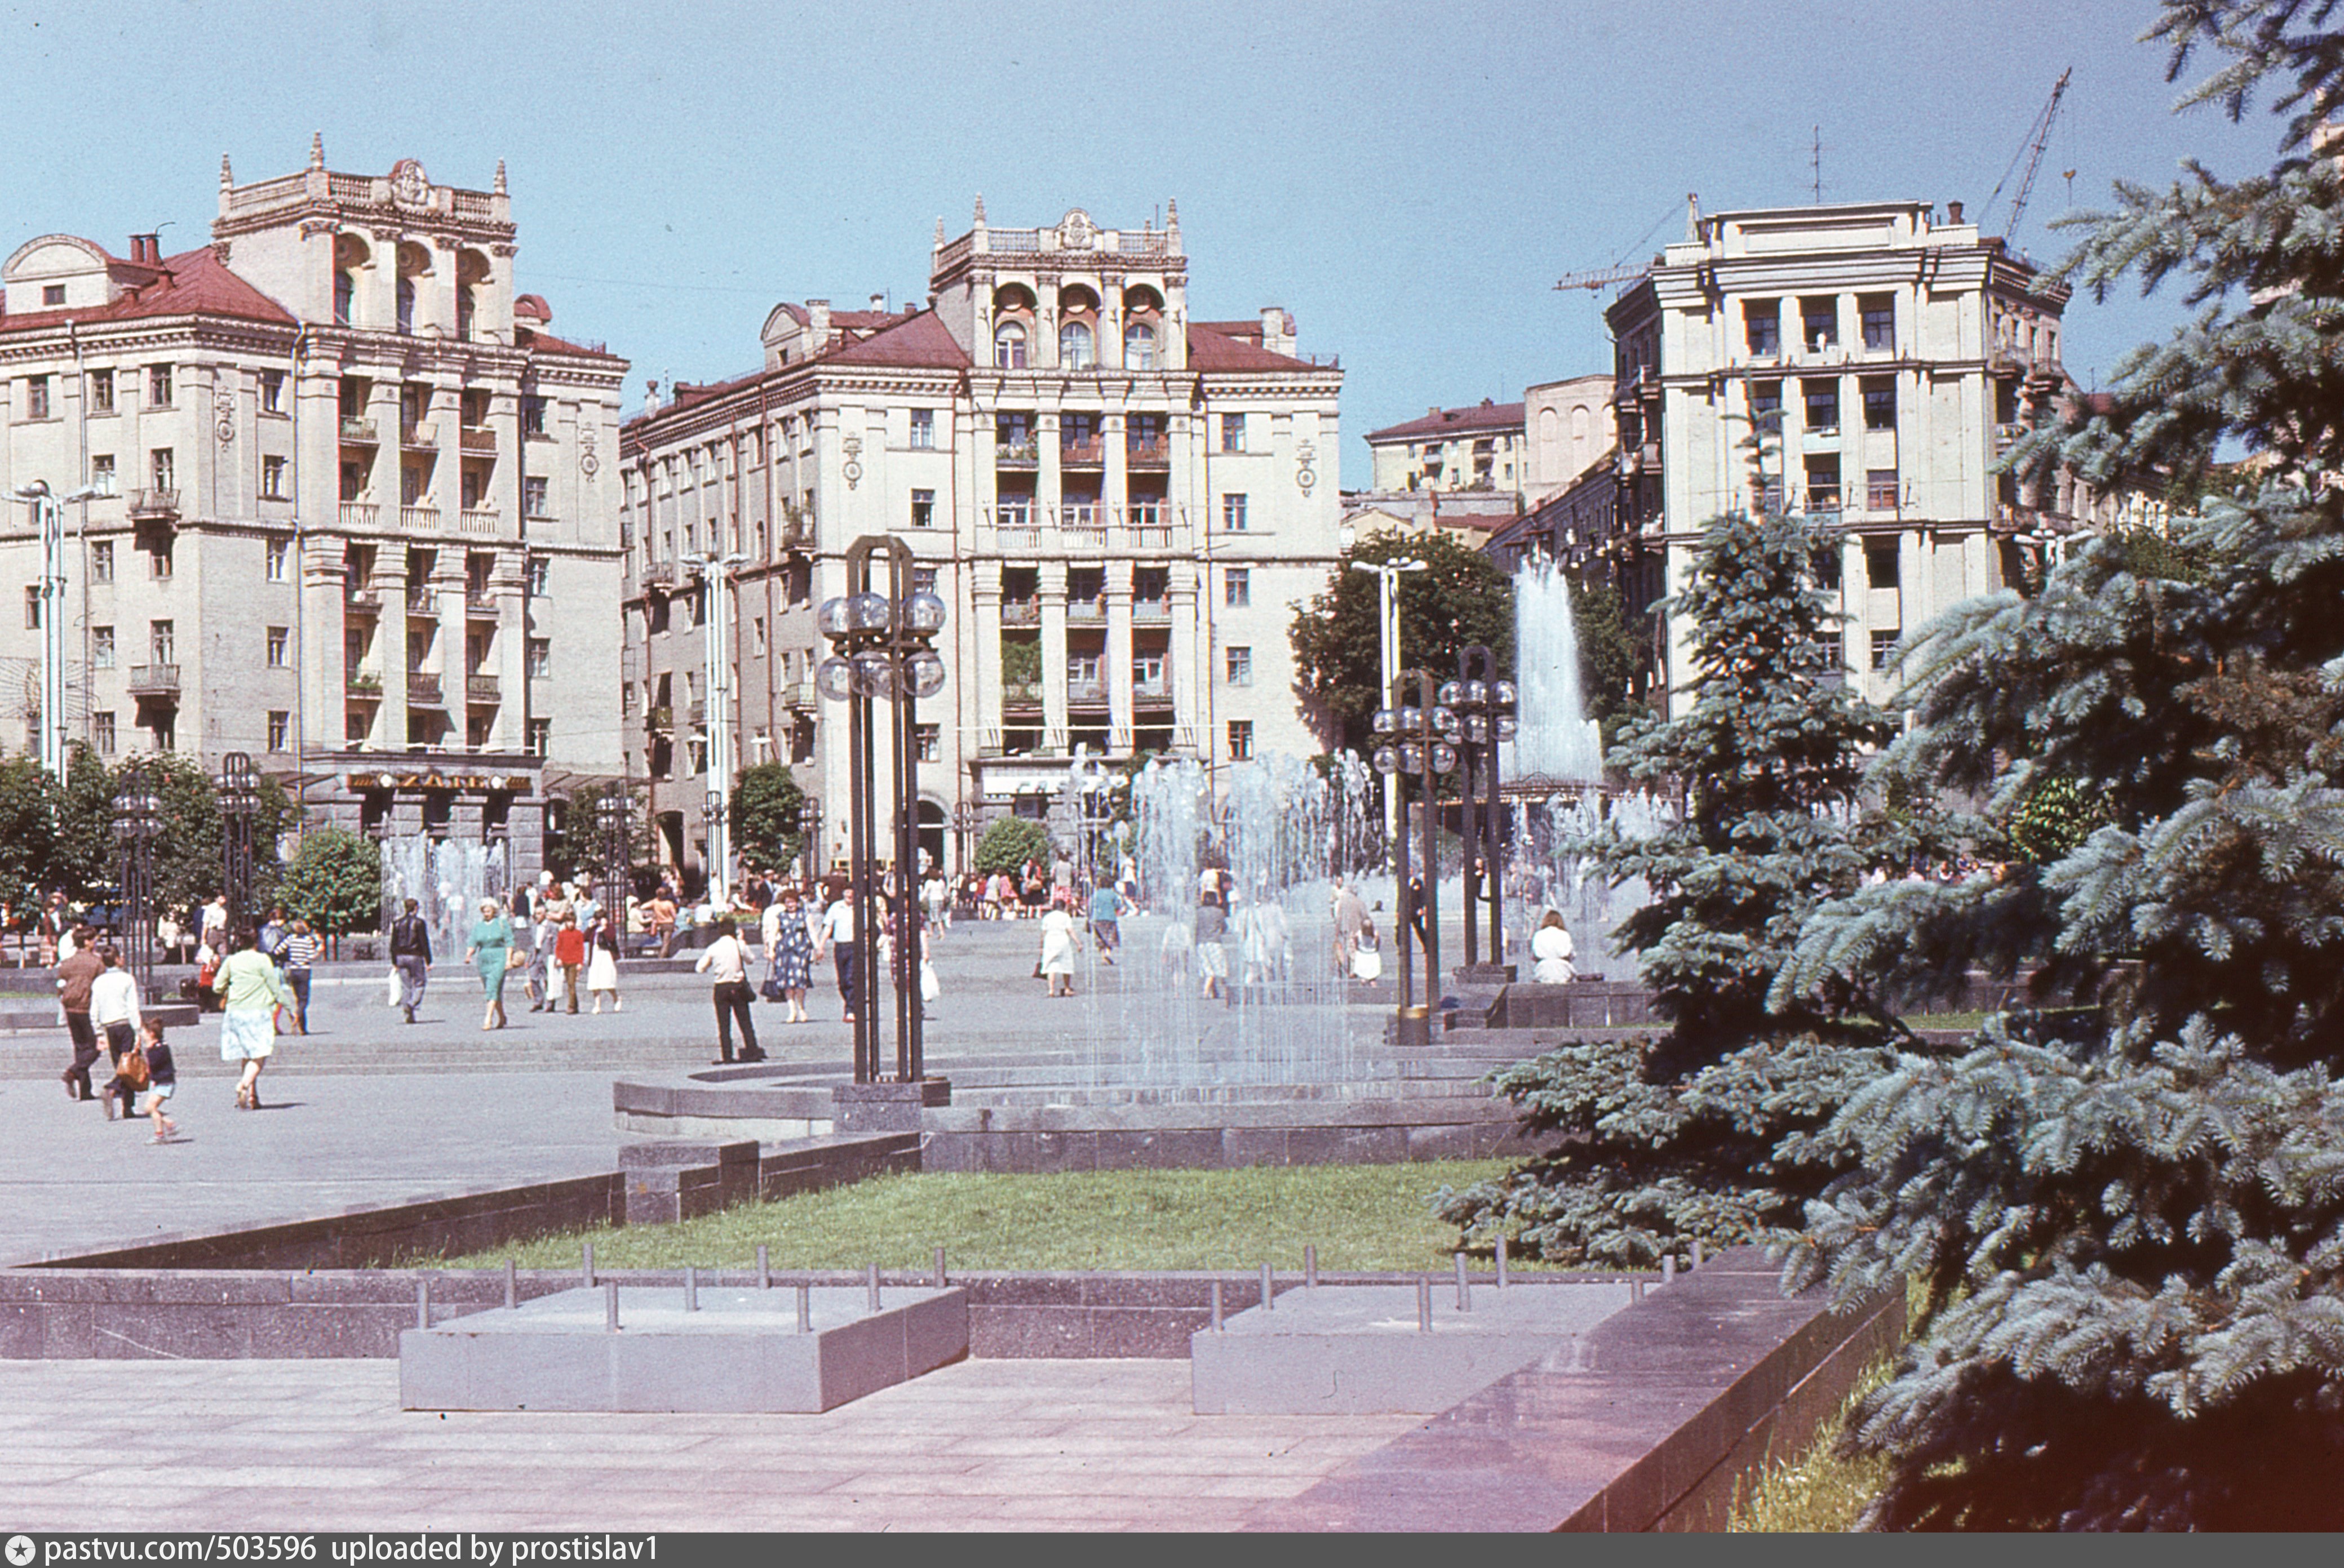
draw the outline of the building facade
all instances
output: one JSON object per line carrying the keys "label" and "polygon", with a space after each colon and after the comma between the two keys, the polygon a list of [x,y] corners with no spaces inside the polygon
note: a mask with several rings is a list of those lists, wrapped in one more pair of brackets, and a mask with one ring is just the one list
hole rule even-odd
{"label": "building facade", "polygon": [[[1960,600],[2020,578],[2049,510],[2056,526],[2092,500],[2064,483],[2056,498],[2035,498],[1993,465],[2022,431],[2072,389],[2060,369],[2061,316],[2070,292],[1950,210],[1946,220],[1924,203],[1906,201],[1729,212],[1704,216],[1606,312],[1615,343],[1620,516],[1633,598],[1681,590],[1704,523],[1730,510],[1791,509],[1830,519],[1843,541],[1835,561],[1849,673],[1874,700],[1891,698],[1898,683],[1884,667],[1900,637]],[[1669,624],[1659,653],[1672,700],[1682,706],[1690,626]]]}
{"label": "building facade", "polygon": [[[215,771],[226,753],[243,751],[318,815],[381,835],[413,833],[503,843],[516,873],[538,865],[548,789],[619,774],[619,558],[615,471],[622,359],[551,335],[545,302],[513,291],[516,232],[501,165],[489,191],[438,186],[410,159],[381,176],[329,172],[316,141],[306,170],[239,186],[224,157],[211,244],[166,258],[152,235],[133,236],[127,259],[76,236],[28,240],[0,268],[0,373],[8,392],[0,487],[100,492],[67,508],[65,612],[71,617],[66,713],[40,717],[112,760],[137,751],[181,751]],[[44,570],[28,507],[10,503],[0,553],[26,585]],[[10,677],[39,656],[31,593],[23,623],[7,617],[0,654]],[[22,711],[14,678],[0,704]]]}
{"label": "building facade", "polygon": [[1612,406],[1613,377],[1606,371],[1530,387],[1525,391],[1522,487],[1528,506],[1538,507],[1580,481],[1592,467],[1612,457],[1615,438]]}
{"label": "building facade", "polygon": [[1373,491],[1385,493],[1471,491],[1506,495],[1518,505],[1526,477],[1525,404],[1519,402],[1498,404],[1485,398],[1479,407],[1452,409],[1431,408],[1424,417],[1370,432],[1365,438],[1371,455]]}
{"label": "building facade", "polygon": [[[848,799],[844,710],[817,704],[815,607],[846,589],[844,551],[864,535],[901,538],[917,556],[919,580],[946,600],[946,686],[918,710],[922,845],[940,864],[958,866],[983,820],[1056,796],[1077,753],[1113,760],[1156,750],[1223,764],[1265,751],[1313,754],[1327,743],[1297,701],[1287,628],[1293,607],[1321,590],[1337,558],[1339,369],[1297,357],[1293,319],[1276,307],[1241,322],[1191,320],[1177,206],[1164,229],[1103,230],[1078,209],[1048,228],[992,228],[979,201],[971,230],[948,241],[938,225],[924,307],[836,311],[821,299],[777,307],[765,323],[762,369],[716,385],[681,385],[624,428],[622,502],[628,567],[624,701],[631,769],[649,779],[668,860],[681,870],[703,871],[711,776],[766,760],[786,761],[821,809],[818,867],[844,857]],[[712,758],[705,615],[725,616],[738,754]]]}

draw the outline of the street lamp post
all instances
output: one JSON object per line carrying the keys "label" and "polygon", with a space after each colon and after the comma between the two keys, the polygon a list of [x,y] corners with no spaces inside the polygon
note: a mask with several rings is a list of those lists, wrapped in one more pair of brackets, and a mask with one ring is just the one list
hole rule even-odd
{"label": "street lamp post", "polygon": [[153,848],[163,829],[162,806],[147,765],[133,761],[117,775],[114,799],[113,827],[121,855],[119,878],[122,904],[122,930],[118,934],[126,964],[136,980],[142,994],[151,995],[156,928]]}
{"label": "street lamp post", "polygon": [[[1503,960],[1500,905],[1504,842],[1500,828],[1499,743],[1513,735],[1516,692],[1513,683],[1497,678],[1495,657],[1487,646],[1472,645],[1459,652],[1457,678],[1443,684],[1438,695],[1440,704],[1460,715],[1461,832],[1464,847],[1462,886],[1466,970],[1479,969],[1475,900],[1486,899],[1490,965],[1500,966]],[[1475,974],[1480,980],[1503,979],[1501,974]],[[1477,787],[1483,799],[1477,813]]]}
{"label": "street lamp post", "polygon": [[1086,882],[1096,886],[1097,839],[1100,832],[1114,820],[1116,809],[1115,797],[1128,789],[1128,782],[1119,775],[1111,775],[1099,759],[1080,752],[1070,769],[1069,780],[1074,799],[1077,847],[1077,869]]}
{"label": "street lamp post", "polygon": [[[1400,636],[1396,586],[1400,575],[1427,569],[1427,562],[1408,558],[1379,563],[1352,561],[1351,568],[1370,573],[1377,578],[1379,594],[1379,690],[1390,692],[1394,688],[1401,658]],[[1386,845],[1396,844],[1399,837],[1399,808],[1396,795],[1388,789],[1386,795]]]}
{"label": "street lamp post", "polygon": [[707,738],[705,819],[710,904],[720,911],[728,907],[731,848],[729,809],[733,747],[730,637],[731,610],[726,593],[733,570],[749,559],[739,552],[720,556],[712,550],[683,557],[683,564],[701,577]]}
{"label": "street lamp post", "polygon": [[801,843],[801,855],[804,878],[810,881],[822,874],[821,841],[823,827],[822,803],[818,796],[802,795],[797,824]]}
{"label": "street lamp post", "polygon": [[223,820],[223,888],[231,931],[240,929],[251,916],[255,860],[253,826],[258,802],[258,777],[248,754],[239,751],[225,754],[217,789]]}
{"label": "street lamp post", "polygon": [[[1405,832],[1395,838],[1399,980],[1396,1044],[1424,1047],[1431,1042],[1430,1013],[1440,999],[1438,896],[1438,777],[1454,770],[1458,761],[1454,742],[1461,728],[1457,713],[1437,702],[1432,675],[1420,669],[1404,672],[1389,688],[1391,705],[1376,712],[1372,726],[1379,741],[1372,765],[1388,779],[1388,798],[1398,800],[1410,774],[1419,779],[1424,891],[1425,1003],[1414,1002],[1410,922],[1416,908],[1410,873],[1410,849]],[[1409,701],[1410,683],[1415,687],[1415,702]]]}
{"label": "street lamp post", "polygon": [[958,871],[965,877],[972,868],[975,838],[984,824],[983,808],[974,802],[964,800],[955,805],[953,819],[958,847]]}
{"label": "street lamp post", "polygon": [[85,487],[61,498],[52,495],[45,481],[36,479],[12,493],[31,506],[42,548],[42,573],[35,590],[42,637],[42,681],[39,747],[41,767],[61,781],[64,777],[67,728],[66,689],[66,650],[64,505],[68,502],[82,502],[104,493],[95,487]]}
{"label": "street lamp post", "polygon": [[623,933],[627,902],[631,893],[630,863],[628,839],[629,803],[623,794],[604,794],[596,802],[595,809],[601,852],[601,878],[607,919],[616,919]]}
{"label": "street lamp post", "polygon": [[[914,715],[916,699],[937,693],[945,682],[946,668],[930,645],[945,619],[945,606],[937,594],[914,587],[914,555],[907,542],[884,536],[865,536],[846,551],[847,595],[824,601],[817,613],[817,625],[834,650],[816,670],[816,689],[825,699],[847,703],[849,722],[850,855],[857,948],[854,1078],[858,1085],[882,1082],[877,1013],[876,956],[880,823],[892,820],[892,869],[901,918],[891,951],[897,1048],[894,1082],[916,1083],[924,1075],[919,986],[921,947],[915,885],[919,797]],[[887,703],[893,799],[878,799],[873,702]],[[874,567],[884,571],[884,592],[874,587]]]}

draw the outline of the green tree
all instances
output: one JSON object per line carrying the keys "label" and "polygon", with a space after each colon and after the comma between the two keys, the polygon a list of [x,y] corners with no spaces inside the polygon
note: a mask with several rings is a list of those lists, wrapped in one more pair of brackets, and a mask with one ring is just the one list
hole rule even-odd
{"label": "green tree", "polygon": [[55,781],[33,757],[22,755],[0,760],[0,897],[19,911],[35,909],[56,881],[54,857],[58,821],[58,791]]}
{"label": "green tree", "polygon": [[381,929],[384,924],[382,869],[379,845],[369,838],[327,825],[305,831],[277,887],[277,896],[292,916],[308,920],[320,935],[332,937]]}
{"label": "green tree", "polygon": [[[142,765],[153,770],[164,822],[155,848],[156,898],[158,908],[184,919],[224,889],[225,824],[215,783],[195,759],[167,751],[141,760]],[[275,780],[263,778],[253,820],[254,879],[252,915],[266,910],[272,898],[280,869],[279,840],[298,818],[292,801]]]}
{"label": "green tree", "polygon": [[1359,538],[1340,558],[1327,589],[1294,611],[1288,638],[1296,660],[1298,695],[1329,717],[1339,731],[1336,745],[1363,751],[1369,746],[1371,714],[1388,699],[1380,689],[1379,588],[1375,575],[1349,569],[1352,562],[1423,561],[1427,569],[1400,576],[1397,591],[1403,668],[1422,668],[1445,679],[1454,671],[1460,649],[1478,643],[1492,649],[1500,674],[1511,677],[1514,655],[1511,584],[1492,560],[1444,535],[1386,529]]}
{"label": "green tree", "polygon": [[1999,1016],[1959,1049],[1907,1049],[1845,1105],[1832,1129],[1856,1157],[1807,1211],[1785,1282],[1926,1292],[1925,1327],[1892,1380],[1861,1407],[1850,1439],[1892,1463],[1870,1522],[1885,1527],[2331,1529],[2344,1524],[2344,1203],[2338,1150],[2344,1147],[2344,185],[2323,141],[2344,96],[2344,35],[2328,28],[2333,0],[2167,0],[2156,28],[2177,76],[2198,49],[2224,58],[2189,100],[2223,103],[2234,118],[2268,91],[2287,125],[2270,173],[2230,181],[2193,165],[2166,190],[2120,186],[2067,267],[2087,291],[2179,280],[2193,319],[2122,365],[2107,405],[2021,447],[2031,467],[2064,458],[2103,492],[2167,487],[2208,473],[2224,448],[2247,450],[2260,471],[2250,487],[2207,487],[2199,512],[2175,520],[2173,561],[2149,560],[2127,538],[2084,542],[2028,600],[2001,593],[1958,608],[1922,633],[1907,666],[1926,685],[1917,724],[1883,765],[1926,787],[1973,793],[2005,812],[2051,777],[2071,780],[2106,820],[2053,860],[1993,882],[1870,888],[1818,912],[1783,980],[1790,990],[1891,983],[1959,965],[2040,966],[2044,982],[2096,1005]]}
{"label": "green tree", "polygon": [[980,838],[974,852],[975,869],[988,875],[1000,871],[1015,875],[1029,859],[1048,863],[1052,856],[1049,836],[1041,823],[1026,819],[1012,817],[995,820]]}
{"label": "green tree", "polygon": [[803,841],[798,829],[804,795],[787,764],[769,761],[744,769],[735,775],[732,790],[731,824],[736,847],[744,856],[761,864],[787,866],[799,854]]}
{"label": "green tree", "polygon": [[1678,719],[1633,722],[1610,766],[1655,791],[1684,791],[1682,818],[1642,839],[1608,821],[1585,848],[1613,886],[1641,877],[1652,894],[1617,930],[1671,1029],[1659,1038],[1576,1041],[1496,1076],[1533,1132],[1560,1135],[1558,1147],[1495,1181],[1441,1198],[1438,1212],[1470,1233],[1508,1233],[1548,1258],[1648,1265],[1701,1238],[1713,1244],[1747,1240],[1790,1222],[1840,1167],[1814,1136],[1850,1093],[1882,1069],[1890,1014],[1855,987],[1775,1002],[1768,994],[1806,916],[1826,899],[1854,890],[1865,872],[1913,853],[1910,828],[1861,805],[1865,752],[1891,739],[1896,722],[1838,678],[1839,618],[1814,578],[1820,531],[1804,518],[1734,516],[1710,524],[1674,611],[1694,627],[1689,709]]}
{"label": "green tree", "polygon": [[651,817],[647,787],[614,779],[577,788],[564,799],[558,831],[549,830],[544,853],[547,868],[566,879],[582,873],[597,879],[602,869],[604,852],[599,828],[601,801],[616,795],[628,804],[628,853],[631,868],[652,864],[659,859],[655,826]]}
{"label": "green tree", "polygon": [[76,898],[86,898],[101,889],[112,889],[118,880],[120,854],[113,832],[113,776],[102,759],[87,747],[77,743],[68,750],[66,787],[56,794],[57,825],[50,874]]}

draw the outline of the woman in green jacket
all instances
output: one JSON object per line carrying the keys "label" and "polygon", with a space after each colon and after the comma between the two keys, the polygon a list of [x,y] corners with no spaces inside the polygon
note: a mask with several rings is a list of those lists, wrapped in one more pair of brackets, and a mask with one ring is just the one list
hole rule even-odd
{"label": "woman in green jacket", "polygon": [[293,1003],[274,960],[256,950],[254,931],[246,928],[237,930],[230,940],[231,954],[218,968],[213,984],[223,1003],[221,1050],[223,1060],[244,1063],[237,1094],[237,1106],[246,1110],[260,1110],[256,1081],[273,1050],[277,1010]]}
{"label": "woman in green jacket", "polygon": [[501,998],[514,938],[511,923],[497,900],[491,898],[480,900],[479,920],[471,930],[467,957],[473,961],[483,985],[487,1006],[482,1027],[484,1030],[504,1027],[507,1021]]}

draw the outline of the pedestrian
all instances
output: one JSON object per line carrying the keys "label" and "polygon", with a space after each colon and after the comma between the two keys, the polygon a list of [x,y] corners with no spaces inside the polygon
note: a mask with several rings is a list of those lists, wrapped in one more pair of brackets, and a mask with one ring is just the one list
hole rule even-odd
{"label": "pedestrian", "polygon": [[618,963],[620,935],[617,922],[607,916],[598,923],[591,939],[586,984],[593,1001],[592,1012],[598,1015],[603,1010],[603,1000],[607,994],[613,1013],[622,1010],[622,1002],[618,990]]}
{"label": "pedestrian", "polygon": [[1335,884],[1332,912],[1334,928],[1333,949],[1336,974],[1341,978],[1350,978],[1354,972],[1353,959],[1361,931],[1368,927],[1369,916],[1365,903],[1347,879],[1338,878]]}
{"label": "pedestrian", "polygon": [[1089,928],[1097,946],[1101,963],[1112,967],[1120,943],[1119,920],[1122,912],[1122,900],[1112,884],[1101,883],[1093,891],[1090,903]]}
{"label": "pedestrian", "polygon": [[795,889],[784,886],[766,914],[764,933],[769,959],[769,980],[790,1009],[786,1022],[794,1024],[811,1021],[805,1006],[815,948],[814,933]]}
{"label": "pedestrian", "polygon": [[485,1003],[483,1031],[504,1027],[508,1021],[502,1001],[502,992],[514,948],[514,935],[510,922],[494,898],[483,898],[479,903],[479,919],[470,930],[466,958],[473,964],[483,986]]}
{"label": "pedestrian", "polygon": [[1572,940],[1560,911],[1550,909],[1544,914],[1531,941],[1531,954],[1533,960],[1532,980],[1541,984],[1569,984],[1575,979],[1574,950]]}
{"label": "pedestrian", "polygon": [[86,945],[69,958],[56,963],[55,977],[73,1051],[72,1060],[63,1076],[70,1100],[86,1101],[94,1098],[88,1072],[100,1055],[91,1015],[91,987],[105,968],[96,953]]}
{"label": "pedestrian", "polygon": [[123,965],[119,950],[108,942],[96,948],[91,955],[101,967],[89,992],[89,1022],[102,1035],[115,1070],[113,1079],[100,1093],[107,1121],[114,1120],[118,1112],[126,1121],[134,1112],[134,1082],[124,1075],[123,1060],[138,1048],[138,1031],[143,1020],[136,979]]}
{"label": "pedestrian", "polygon": [[819,933],[819,949],[831,956],[844,1008],[844,1021],[852,1023],[856,1020],[859,953],[856,940],[856,913],[850,889],[841,888],[823,916]]}
{"label": "pedestrian", "polygon": [[140,1111],[149,1117],[155,1129],[154,1143],[173,1142],[177,1123],[164,1113],[164,1106],[176,1093],[176,1070],[170,1050],[164,1040],[159,1021],[149,1019],[143,1020],[139,1046],[146,1066],[146,1102]]}
{"label": "pedestrian", "polygon": [[307,920],[297,918],[277,952],[288,990],[293,997],[294,1033],[307,1036],[306,1013],[311,991],[314,964],[322,944]]}
{"label": "pedestrian", "polygon": [[228,950],[229,919],[225,892],[216,895],[199,912],[199,944],[210,947],[216,955],[224,960]]}
{"label": "pedestrian", "polygon": [[648,906],[650,934],[658,944],[658,956],[663,959],[671,957],[675,937],[677,905],[673,893],[668,884],[662,882],[655,891]]}
{"label": "pedestrian", "polygon": [[285,910],[274,907],[256,935],[256,949],[264,956],[281,964],[279,950],[289,931]]}
{"label": "pedestrian", "polygon": [[928,911],[928,930],[935,934],[948,934],[951,921],[952,903],[950,886],[940,869],[932,872],[922,887]]}
{"label": "pedestrian", "polygon": [[1069,907],[1071,889],[1066,899],[1055,898],[1040,921],[1042,938],[1040,969],[1047,985],[1047,995],[1052,998],[1072,997],[1075,960],[1079,945],[1076,929]]}
{"label": "pedestrian", "polygon": [[1201,998],[1207,1000],[1226,994],[1224,988],[1228,970],[1224,941],[1227,931],[1227,913],[1217,901],[1217,894],[1207,894],[1200,901],[1194,922],[1194,949],[1202,982]]}
{"label": "pedestrian", "polygon": [[405,899],[402,914],[393,922],[389,947],[391,960],[401,980],[400,1003],[407,1024],[416,1023],[416,1010],[422,1003],[429,970],[433,960],[428,925],[420,916],[418,900]]}
{"label": "pedestrian", "polygon": [[256,1083],[268,1059],[273,1054],[276,1010],[291,1003],[276,964],[257,950],[255,934],[248,929],[239,929],[229,938],[231,953],[221,965],[214,985],[223,1000],[221,1053],[224,1061],[243,1064],[237,1092],[238,1109],[261,1110]]}
{"label": "pedestrian", "polygon": [[696,972],[711,973],[720,1050],[717,1064],[733,1063],[732,1023],[738,1021],[742,1040],[741,1062],[756,1062],[766,1058],[757,1042],[752,1015],[753,991],[746,976],[747,952],[737,935],[738,927],[731,916],[720,916],[713,921],[714,940],[702,952],[694,966]]}
{"label": "pedestrian", "polygon": [[566,1012],[574,1016],[579,1010],[578,993],[580,978],[586,958],[586,941],[575,911],[564,915],[555,939],[553,957],[557,994],[566,1000]]}
{"label": "pedestrian", "polygon": [[60,947],[70,925],[65,894],[60,890],[53,892],[39,914],[37,930],[40,950],[40,962],[45,966],[56,966],[67,954],[60,954]]}
{"label": "pedestrian", "polygon": [[524,973],[524,988],[530,1012],[544,1010],[550,997],[549,971],[551,960],[551,941],[558,918],[552,908],[558,897],[552,872],[541,871],[537,893],[526,916],[517,908],[514,918],[526,922],[518,928],[529,960]]}

